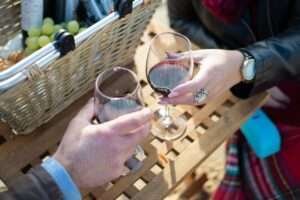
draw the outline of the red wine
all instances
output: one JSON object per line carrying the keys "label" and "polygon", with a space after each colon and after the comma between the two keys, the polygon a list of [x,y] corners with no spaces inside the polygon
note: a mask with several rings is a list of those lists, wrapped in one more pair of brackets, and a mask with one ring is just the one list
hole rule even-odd
{"label": "red wine", "polygon": [[177,61],[163,61],[152,67],[147,76],[148,81],[153,89],[157,92],[165,96],[167,96],[173,88],[185,82],[189,76],[189,74],[188,67]]}

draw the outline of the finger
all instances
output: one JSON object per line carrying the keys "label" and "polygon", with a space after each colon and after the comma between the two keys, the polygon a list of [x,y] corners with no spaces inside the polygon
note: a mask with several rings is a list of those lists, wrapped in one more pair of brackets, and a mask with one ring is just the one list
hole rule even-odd
{"label": "finger", "polygon": [[181,58],[181,59],[193,57],[195,63],[198,63],[204,58],[208,51],[206,50],[198,50],[196,51],[187,51],[179,53],[167,52],[168,59],[169,58],[174,59]]}
{"label": "finger", "polygon": [[126,137],[125,139],[128,145],[135,145],[139,144],[149,135],[150,131],[151,125],[150,123],[147,123],[133,131],[129,132],[131,133],[123,134],[127,136]]}
{"label": "finger", "polygon": [[167,104],[172,104],[176,105],[178,104],[195,105],[200,106],[205,104],[211,100],[218,98],[220,95],[224,94],[225,91],[224,88],[218,86],[210,85],[206,84],[208,85],[204,85],[205,91],[207,93],[203,98],[201,102],[196,102],[195,97],[196,94],[194,93],[190,93],[179,96],[174,97],[170,98],[169,97],[163,98],[159,101],[159,103],[164,105]]}
{"label": "finger", "polygon": [[181,95],[180,96],[170,97],[160,98],[162,99],[158,102],[163,105],[167,104],[171,104],[175,105],[179,104],[192,105],[202,105],[206,104],[209,100],[210,99],[215,99],[218,95],[222,94],[222,91],[216,86],[207,84],[203,84],[201,88],[205,88],[205,90],[208,94],[206,96],[202,101],[203,102],[196,102],[195,99],[195,95],[198,91],[199,93],[199,89],[196,90],[196,92],[192,92]]}
{"label": "finger", "polygon": [[115,130],[113,131],[117,134],[122,134],[127,133],[136,129],[142,126],[146,123],[150,121],[153,116],[153,115],[152,111],[148,108],[143,109],[143,110],[132,113],[125,115],[119,117],[114,120],[107,122],[101,125],[105,126],[110,129]]}
{"label": "finger", "polygon": [[271,96],[275,98],[277,100],[285,103],[289,103],[290,102],[290,98],[278,88],[276,87],[274,88],[272,88],[271,91]]}
{"label": "finger", "polygon": [[167,52],[166,53],[168,58],[171,59],[176,59],[181,57],[184,55],[181,53]]}
{"label": "finger", "polygon": [[283,109],[286,108],[285,104],[284,104],[279,101],[278,101],[275,99],[271,97],[271,99],[270,97],[266,103],[265,103],[264,107],[277,108]]}
{"label": "finger", "polygon": [[94,116],[94,98],[91,98],[87,103],[79,112],[76,116],[76,118],[80,118],[81,120],[85,120],[89,122],[91,121]]}
{"label": "finger", "polygon": [[173,89],[169,95],[167,96],[170,98],[182,95],[189,93],[194,93],[198,91],[199,89],[204,87],[205,84],[206,86],[206,77],[207,77],[206,73],[201,73],[201,71],[200,71],[198,76],[193,79],[182,84]]}
{"label": "finger", "polygon": [[191,52],[189,51],[187,52],[180,53],[170,52],[166,52],[167,56],[167,60],[184,60],[191,59],[192,55],[191,57]]}
{"label": "finger", "polygon": [[120,144],[122,144],[121,148],[123,148],[122,153],[123,151],[123,157],[126,160],[132,156],[136,150],[137,146],[138,145],[147,137],[150,132],[151,125],[152,124],[148,123],[144,125],[144,126],[137,129],[125,136],[120,136]]}
{"label": "finger", "polygon": [[187,94],[171,98],[162,98],[159,103],[163,105],[170,104],[176,105],[179,104],[194,105],[194,98],[192,94],[190,93]]}

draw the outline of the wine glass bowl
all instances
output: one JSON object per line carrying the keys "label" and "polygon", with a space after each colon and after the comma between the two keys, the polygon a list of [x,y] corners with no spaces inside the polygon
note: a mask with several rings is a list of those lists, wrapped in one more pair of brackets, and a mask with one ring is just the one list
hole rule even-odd
{"label": "wine glass bowl", "polygon": [[139,84],[137,76],[130,70],[125,68],[119,67],[114,67],[103,72],[97,77],[95,85],[95,112],[98,120],[101,123],[112,120],[120,116],[128,113],[137,111],[142,109],[143,103],[140,84]]}
{"label": "wine glass bowl", "polygon": [[[146,73],[147,79],[150,85],[157,94],[167,97],[173,88],[191,79],[194,66],[193,59],[191,55],[192,47],[191,43],[188,38],[181,34],[172,32],[164,32],[155,36],[150,43],[147,55],[146,68]],[[164,140],[174,140],[179,138],[184,134],[186,127],[185,120],[180,117],[174,117],[173,115],[176,111],[174,107],[170,108],[167,104],[163,109],[160,109],[153,125],[152,133],[156,136]]]}

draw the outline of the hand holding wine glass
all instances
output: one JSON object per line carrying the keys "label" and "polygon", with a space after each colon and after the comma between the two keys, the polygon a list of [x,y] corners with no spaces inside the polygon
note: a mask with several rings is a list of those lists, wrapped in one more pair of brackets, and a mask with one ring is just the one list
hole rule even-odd
{"label": "hand holding wine glass", "polygon": [[[125,114],[135,112],[142,109],[144,105],[142,97],[141,88],[137,77],[134,72],[128,69],[120,67],[116,67],[106,70],[99,75],[96,81],[95,86],[95,110],[98,121],[101,123],[107,122],[115,119]],[[141,147],[137,145],[136,151],[133,157],[126,162],[126,166],[131,170],[134,171],[138,169],[142,166],[142,162],[138,158],[144,158],[145,156],[143,151]]]}
{"label": "hand holding wine glass", "polygon": [[152,112],[146,108],[140,111],[124,115],[111,121],[99,124],[93,124],[91,123],[94,116],[94,101],[92,98],[71,121],[57,150],[53,156],[70,174],[76,185],[80,188],[92,188],[100,186],[120,176],[124,173],[125,169],[124,163],[131,157],[137,144],[148,136],[150,129],[150,123],[152,116]]}
{"label": "hand holding wine glass", "polygon": [[[195,63],[201,65],[201,69],[195,75],[193,79],[179,85],[172,90],[168,97],[163,99],[161,103],[168,104],[174,104],[201,105],[219,97],[227,91],[232,87],[241,81],[242,81],[241,72],[240,72],[244,57],[242,53],[238,51],[232,50],[206,49],[208,50],[198,50],[190,52],[186,52],[178,53],[175,57],[186,57],[188,58],[192,55]],[[195,97],[199,97],[197,101],[195,101]]]}
{"label": "hand holding wine glass", "polygon": [[[178,33],[168,32],[157,34],[151,41],[147,56],[146,71],[148,82],[155,92],[165,97],[167,97],[173,88],[191,79],[193,71],[193,60],[192,56],[188,56],[188,54],[191,50],[191,43],[188,38]],[[160,114],[153,125],[152,133],[159,138],[166,140],[176,140],[184,134],[186,127],[184,119],[177,117],[173,117],[171,113],[175,110],[167,105],[159,111]],[[185,57],[171,56],[180,52],[187,52]]]}

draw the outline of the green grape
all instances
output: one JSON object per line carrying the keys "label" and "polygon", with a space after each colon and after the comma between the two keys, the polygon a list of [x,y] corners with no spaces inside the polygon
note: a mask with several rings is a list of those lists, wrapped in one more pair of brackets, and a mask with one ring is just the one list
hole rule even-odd
{"label": "green grape", "polygon": [[70,21],[67,26],[68,31],[72,34],[76,34],[79,30],[79,23],[77,21],[73,20],[74,21]]}
{"label": "green grape", "polygon": [[40,28],[35,27],[31,27],[28,31],[29,38],[30,37],[36,37],[40,36],[41,32]]}
{"label": "green grape", "polygon": [[54,28],[54,33],[56,33],[61,29],[62,29],[64,28],[60,25],[55,25]]}
{"label": "green grape", "polygon": [[85,27],[83,27],[79,29],[79,33],[80,33],[86,30],[88,28]]}
{"label": "green grape", "polygon": [[45,35],[51,35],[54,31],[54,26],[52,24],[46,23],[47,24],[43,24],[42,29],[42,33]]}
{"label": "green grape", "polygon": [[28,37],[26,40],[27,48],[34,51],[38,49],[39,48],[38,37]]}
{"label": "green grape", "polygon": [[56,33],[54,33],[50,36],[50,40],[51,42],[55,40],[55,37]]}
{"label": "green grape", "polygon": [[32,54],[35,50],[33,50],[27,47],[28,48],[25,48],[24,52],[26,56],[28,56]]}
{"label": "green grape", "polygon": [[50,38],[46,36],[40,36],[38,40],[38,43],[40,47],[43,47],[49,43],[50,43]]}
{"label": "green grape", "polygon": [[54,25],[54,22],[52,18],[48,17],[44,19],[43,24],[49,24]]}

